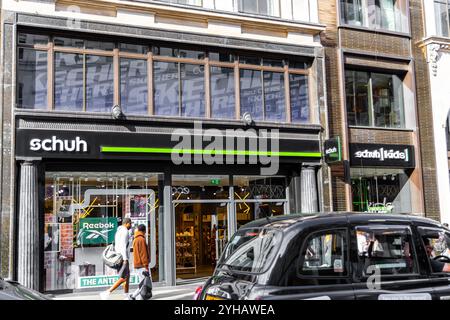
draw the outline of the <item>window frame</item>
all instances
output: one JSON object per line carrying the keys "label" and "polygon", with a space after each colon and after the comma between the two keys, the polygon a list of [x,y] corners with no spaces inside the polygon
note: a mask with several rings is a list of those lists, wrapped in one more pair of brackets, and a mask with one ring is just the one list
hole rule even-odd
{"label": "window frame", "polygon": [[418,226],[417,229],[418,233],[420,236],[420,244],[425,255],[426,263],[428,268],[427,273],[432,276],[449,278],[450,277],[450,273],[448,272],[433,272],[433,271],[430,260],[426,253],[425,245],[423,240],[424,234],[423,232],[425,228],[425,230],[429,230],[439,232],[444,232],[450,239],[450,231],[436,227],[432,227]]}
{"label": "window frame", "polygon": [[[308,57],[291,56],[271,57],[271,55],[259,55],[255,52],[250,52],[230,49],[225,52],[235,56],[233,62],[217,61],[209,59],[209,52],[223,51],[223,49],[205,46],[195,49],[206,52],[203,59],[184,58],[160,55],[156,55],[152,49],[161,46],[171,47],[172,44],[155,41],[139,44],[148,50],[146,54],[123,51],[119,49],[121,43],[127,44],[128,42],[113,38],[109,38],[104,41],[114,43],[114,50],[85,49],[87,41],[96,39],[89,37],[58,32],[48,34],[42,31],[18,30],[17,34],[43,35],[48,36],[48,44],[16,44],[16,49],[25,48],[42,51],[47,51],[48,59],[47,65],[48,69],[47,90],[48,107],[40,110],[55,112],[76,112],[69,110],[55,110],[55,53],[81,54],[84,60],[83,65],[83,105],[82,112],[89,114],[105,114],[104,112],[86,111],[86,76],[87,72],[86,59],[88,55],[113,57],[113,80],[114,84],[113,105],[119,105],[121,101],[121,77],[120,73],[121,59],[138,59],[147,61],[147,95],[147,113],[137,114],[126,114],[130,116],[143,116],[180,119],[202,119],[240,121],[242,115],[241,102],[240,70],[247,69],[260,71],[264,97],[264,72],[274,72],[283,73],[284,79],[284,108],[285,118],[278,120],[268,120],[264,119],[256,121],[261,123],[290,124],[298,125],[311,124],[317,120],[314,114],[313,84],[311,75],[313,71],[312,64],[306,62]],[[180,115],[156,115],[154,101],[154,61],[182,64],[204,65],[205,112],[203,117],[187,117]],[[235,93],[235,110],[233,118],[211,118],[212,109],[211,82],[211,67],[234,68]],[[308,118],[304,121],[291,121],[290,74],[298,74],[306,76],[308,107]],[[274,67],[265,65],[261,62],[259,66],[239,62],[239,56],[253,56],[262,60],[267,59],[276,59],[284,61],[283,66]],[[83,47],[68,47],[55,45],[54,40],[61,37],[83,40]],[[179,44],[175,49],[195,50],[186,44]],[[17,110],[21,108],[16,102]],[[182,80],[179,76],[180,88]],[[16,97],[18,97],[18,89],[16,89]],[[294,63],[301,62],[299,66]],[[181,108],[180,96],[179,103]]]}
{"label": "window frame", "polygon": [[[346,78],[347,72],[362,72],[366,74],[368,79],[367,88],[367,96],[368,118],[369,125],[359,124],[348,124],[349,127],[371,128],[378,129],[399,130],[403,130],[407,129],[405,111],[404,76],[400,76],[399,74],[394,72],[390,73],[386,73],[375,69],[368,71],[356,68],[350,66],[344,69],[344,79],[345,99],[346,117],[348,123],[349,115],[349,106],[347,103],[347,92]],[[402,84],[401,99],[399,107],[401,116],[400,126],[377,126],[376,121],[374,105],[373,82],[373,74],[389,75],[393,79],[394,76],[397,76]],[[392,81],[392,89],[394,101],[393,106],[395,107],[395,94],[394,81]],[[394,110],[394,108],[390,109]]]}
{"label": "window frame", "polygon": [[[302,279],[332,280],[341,279],[349,279],[352,273],[352,266],[350,258],[350,248],[351,244],[350,237],[350,231],[348,227],[338,227],[336,228],[322,229],[310,233],[303,239],[301,247],[300,246],[299,256],[296,262],[296,274],[297,278]],[[313,239],[319,235],[325,235],[328,233],[335,233],[341,232],[345,236],[344,241],[346,245],[344,266],[345,274],[341,275],[331,276],[312,275],[302,274],[302,267],[305,261],[303,253],[310,240]]]}
{"label": "window frame", "polygon": [[418,252],[416,247],[416,243],[413,230],[410,225],[391,225],[373,224],[363,225],[359,224],[352,227],[352,231],[354,232],[354,237],[356,248],[354,248],[357,255],[357,259],[355,262],[358,267],[356,269],[357,275],[356,273],[357,278],[363,281],[367,281],[371,277],[373,277],[373,274],[368,276],[363,274],[363,269],[359,267],[360,262],[358,256],[357,228],[376,228],[384,230],[395,229],[403,229],[408,231],[410,238],[412,247],[414,261],[416,269],[416,273],[410,273],[398,274],[392,275],[380,274],[381,281],[392,279],[417,277],[421,277],[420,270],[420,266],[418,256]]}
{"label": "window frame", "polygon": [[[436,35],[441,36],[439,37],[450,37],[450,0],[433,0],[433,7],[436,31]],[[446,8],[447,24],[447,28],[446,33],[447,31],[447,36],[444,33],[442,29],[442,24],[438,24],[438,20],[436,18],[437,13],[436,8],[436,4],[445,4]]]}

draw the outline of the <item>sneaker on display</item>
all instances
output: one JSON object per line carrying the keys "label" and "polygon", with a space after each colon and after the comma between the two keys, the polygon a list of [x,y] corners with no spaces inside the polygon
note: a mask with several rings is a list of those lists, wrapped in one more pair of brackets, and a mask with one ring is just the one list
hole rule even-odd
{"label": "sneaker on display", "polygon": [[100,293],[100,297],[102,300],[106,300],[110,298],[109,297],[111,293],[110,294],[109,290],[105,291],[104,291]]}

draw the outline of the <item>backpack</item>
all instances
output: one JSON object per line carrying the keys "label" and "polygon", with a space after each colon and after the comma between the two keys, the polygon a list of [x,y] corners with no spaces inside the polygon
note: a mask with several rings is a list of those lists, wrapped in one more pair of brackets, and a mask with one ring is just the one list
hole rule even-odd
{"label": "backpack", "polygon": [[118,270],[122,267],[123,262],[123,258],[121,254],[115,251],[114,244],[113,242],[112,244],[108,245],[103,252],[102,257],[103,260],[106,265],[111,268]]}
{"label": "backpack", "polygon": [[140,282],[139,287],[139,295],[141,296],[142,300],[149,300],[152,296],[152,280],[150,276],[149,272],[146,271],[142,274],[146,277]]}

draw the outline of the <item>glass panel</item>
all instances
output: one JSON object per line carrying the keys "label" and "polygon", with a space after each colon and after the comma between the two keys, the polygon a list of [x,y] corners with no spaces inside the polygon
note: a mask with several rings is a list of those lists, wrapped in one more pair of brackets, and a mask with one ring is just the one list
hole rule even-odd
{"label": "glass panel", "polygon": [[210,78],[211,76],[211,117],[215,119],[235,119],[235,110],[236,106],[235,101],[235,92],[234,69],[228,68],[215,67],[211,67]]}
{"label": "glass panel", "polygon": [[409,177],[404,170],[396,169],[364,169],[352,168],[351,171],[353,203],[353,210],[357,212],[388,213],[405,213],[412,212],[411,203],[411,191]]}
{"label": "glass panel", "polygon": [[18,44],[35,45],[47,45],[50,38],[46,35],[30,34],[23,33],[19,33],[18,38]]}
{"label": "glass panel", "polygon": [[361,26],[363,25],[363,16],[362,12],[361,0],[341,0],[341,10],[342,18],[344,23],[352,25]]}
{"label": "glass panel", "polygon": [[[156,259],[159,251],[158,237],[160,233],[158,229],[159,187],[162,175],[147,173],[99,173],[91,172],[81,173],[59,172],[47,172],[45,182],[44,222],[44,266],[44,291],[72,289],[84,289],[97,287],[110,287],[117,278],[117,272],[103,264],[102,253],[106,246],[112,242],[117,229],[123,218],[128,217],[132,219],[132,228],[129,232],[133,235],[136,227],[141,224],[145,224],[147,231],[146,241],[150,246],[153,235],[156,241],[156,256],[151,257],[157,264],[152,270],[152,277],[157,282],[159,265]],[[138,284],[132,258],[131,260],[131,284]],[[150,189],[155,192],[155,203],[150,202]],[[97,281],[87,281],[87,277],[96,277]],[[155,220],[150,216],[154,208]],[[152,228],[156,231],[151,234]],[[156,225],[152,225],[153,220]]]}
{"label": "glass panel", "polygon": [[178,49],[167,47],[157,46],[153,46],[152,50],[154,55],[172,57],[178,57]]}
{"label": "glass panel", "polygon": [[308,78],[306,75],[290,74],[290,91],[291,113],[291,121],[297,123],[304,123],[309,121],[309,103],[308,82]]}
{"label": "glass panel", "polygon": [[248,56],[239,56],[239,63],[244,64],[257,65],[261,65],[261,61],[262,59],[258,57]]}
{"label": "glass panel", "polygon": [[173,200],[206,200],[229,199],[229,176],[214,175],[208,176],[175,175],[172,178],[172,183],[173,187],[172,194]]}
{"label": "glass panel", "polygon": [[269,120],[282,122],[286,122],[286,113],[285,94],[284,73],[268,72],[264,71],[264,85],[265,111],[265,120]]}
{"label": "glass panel", "polygon": [[57,46],[67,47],[84,48],[84,40],[80,39],[71,38],[61,37],[55,37],[54,40],[54,45]]}
{"label": "glass panel", "polygon": [[347,256],[346,258],[347,247],[345,231],[336,231],[314,236],[309,239],[301,254],[303,258],[303,262],[301,266],[300,274],[312,276],[343,276],[347,274],[346,266]]}
{"label": "glass panel", "polygon": [[181,58],[200,59],[200,60],[205,58],[206,54],[204,51],[199,51],[182,49],[178,49],[178,56]]}
{"label": "glass panel", "polygon": [[252,199],[255,200],[281,200],[286,199],[286,186],[287,186],[285,177],[276,177],[254,176],[234,176],[234,185],[235,199],[243,201]]}
{"label": "glass panel", "polygon": [[104,50],[111,51],[115,48],[115,44],[112,42],[93,41],[87,40],[86,43],[86,49]]}
{"label": "glass panel", "polygon": [[[276,216],[280,216],[285,214],[284,209],[286,202],[284,201],[274,202],[254,201],[250,202],[244,201],[245,202],[240,201],[235,204],[235,208],[237,223],[237,229],[241,228],[246,224],[252,221],[263,218]],[[236,199],[240,199],[237,196]]]}
{"label": "glass panel", "polygon": [[48,105],[47,92],[47,79],[48,75],[47,71],[48,67],[47,63],[48,59],[46,51],[36,51],[31,49],[19,48],[18,66],[17,75],[17,89],[18,99],[17,103],[18,107],[30,109],[46,109]]}
{"label": "glass panel", "polygon": [[179,93],[180,90],[179,85],[179,80],[178,63],[171,63],[154,61],[154,100],[155,115],[180,116]]}
{"label": "glass panel", "polygon": [[400,228],[396,229],[388,226],[380,226],[379,228],[373,227],[357,227],[358,260],[363,276],[369,276],[374,274],[375,269],[378,269],[382,275],[412,274],[417,272],[417,267],[414,254],[414,246],[409,229]]}
{"label": "glass panel", "polygon": [[450,233],[446,232],[442,229],[418,228],[422,236],[423,244],[425,248],[430,266],[433,273],[450,273]]}
{"label": "glass panel", "polygon": [[371,122],[371,116],[369,112],[369,104],[368,100],[369,82],[368,74],[366,72],[352,71],[347,70],[345,73],[346,77],[346,93],[347,115],[349,125],[369,126]]}
{"label": "glass panel", "polygon": [[208,55],[210,60],[214,61],[227,62],[234,62],[235,60],[235,56],[232,54],[220,52],[209,52]]}
{"label": "glass panel", "polygon": [[261,71],[242,69],[240,69],[240,90],[241,114],[244,114],[245,112],[249,112],[254,120],[264,120],[263,107],[262,82],[261,77]]}
{"label": "glass panel", "polygon": [[180,64],[181,72],[182,90],[181,103],[182,101],[181,110],[181,116],[186,117],[205,117],[205,89],[204,66],[200,65]]}
{"label": "glass panel", "polygon": [[141,54],[147,54],[148,50],[148,46],[134,44],[124,43],[120,43],[119,47],[120,51],[125,52]]}
{"label": "glass panel", "polygon": [[309,1],[311,0],[290,0],[292,1],[293,19],[298,21],[302,21],[309,22],[310,20],[310,6]]}
{"label": "glass panel", "polygon": [[232,270],[249,273],[261,273],[266,272],[274,260],[277,256],[283,238],[282,233],[278,230],[266,228],[249,228],[240,230],[233,236],[222,257],[219,264],[219,269],[221,266],[226,270]]}
{"label": "glass panel", "polygon": [[61,53],[56,51],[55,56],[55,82],[54,87],[55,93],[55,110],[81,111],[83,108],[83,55],[79,54]]}
{"label": "glass panel", "polygon": [[301,61],[294,61],[290,60],[289,63],[289,68],[292,69],[304,69],[308,68],[308,63]]}
{"label": "glass panel", "polygon": [[264,15],[268,15],[272,16],[275,15],[277,7],[279,6],[279,1],[277,0],[239,0],[239,11],[242,12],[246,13]]}
{"label": "glass panel", "polygon": [[447,12],[447,4],[443,1],[435,1],[434,6],[435,10],[435,14],[436,24],[437,35],[447,37],[449,36],[449,18],[450,12]]}
{"label": "glass panel", "polygon": [[228,207],[227,203],[179,203],[174,205],[175,209],[176,255],[176,272],[177,278],[185,279],[211,276],[216,265],[217,261],[222,253],[228,238],[227,234],[228,224]]}
{"label": "glass panel", "polygon": [[129,113],[132,114],[148,114],[148,94],[147,71],[147,60],[127,59],[121,58],[121,69],[120,73],[121,79],[121,102],[120,104],[125,114]]}
{"label": "glass panel", "polygon": [[110,112],[114,101],[114,80],[113,61],[113,57],[86,55],[86,111],[95,112]]}
{"label": "glass panel", "polygon": [[283,67],[284,65],[283,60],[272,59],[268,59],[264,58],[263,60],[263,64],[264,66],[279,67]]}

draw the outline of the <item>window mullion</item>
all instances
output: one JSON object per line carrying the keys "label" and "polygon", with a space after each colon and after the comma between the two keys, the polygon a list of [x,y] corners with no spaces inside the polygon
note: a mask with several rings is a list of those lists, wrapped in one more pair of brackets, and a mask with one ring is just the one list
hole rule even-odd
{"label": "window mullion", "polygon": [[284,75],[285,95],[285,104],[286,120],[289,124],[290,123],[292,122],[291,111],[290,92],[290,78],[287,65],[284,66],[285,70]]}
{"label": "window mullion", "polygon": [[87,98],[87,87],[86,89],[87,83],[87,67],[86,54],[83,54],[83,111],[86,112]]}
{"label": "window mullion", "polygon": [[235,116],[236,120],[239,120],[241,115],[241,110],[240,105],[241,107],[240,98],[240,74],[239,63],[238,59],[235,59],[234,71],[235,81]]}
{"label": "window mullion", "polygon": [[182,86],[181,69],[181,63],[179,62],[177,63],[178,67],[178,78],[179,88],[178,92],[179,108],[179,117],[182,117],[182,90],[183,90]]}
{"label": "window mullion", "polygon": [[47,83],[47,94],[48,110],[54,110],[54,79],[55,75],[54,68],[54,48],[53,39],[50,43],[50,46],[48,50],[47,56],[48,62]]}
{"label": "window mullion", "polygon": [[368,93],[369,99],[369,106],[370,110],[369,115],[369,122],[370,126],[375,127],[375,114],[373,102],[373,95],[372,78],[372,74],[370,73],[368,73],[369,79]]}
{"label": "window mullion", "polygon": [[120,105],[121,100],[120,95],[120,66],[119,49],[115,48],[113,52],[114,52],[113,61],[113,70],[114,84],[113,82],[114,89],[113,100],[114,105]]}
{"label": "window mullion", "polygon": [[153,84],[154,86],[153,80],[154,82],[153,73],[153,54],[151,50],[149,50],[147,56],[147,87],[148,93],[147,97],[148,101],[148,114],[153,116],[154,112],[154,94],[153,89],[154,91]]}
{"label": "window mullion", "polygon": [[266,109],[265,94],[265,90],[264,75],[264,71],[262,70],[260,71],[261,81],[262,97],[262,101],[263,121],[266,121]]}

